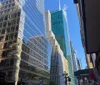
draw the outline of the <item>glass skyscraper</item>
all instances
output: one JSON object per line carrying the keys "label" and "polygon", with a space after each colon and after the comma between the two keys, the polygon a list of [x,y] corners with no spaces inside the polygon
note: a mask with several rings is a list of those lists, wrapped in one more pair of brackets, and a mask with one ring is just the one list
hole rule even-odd
{"label": "glass skyscraper", "polygon": [[0,61],[0,71],[1,71],[7,74],[6,75],[5,82],[14,84],[21,83],[23,82],[27,84],[38,85],[41,83],[45,84],[44,85],[48,82],[49,78],[49,72],[48,51],[49,47],[48,46],[49,44],[46,38],[45,28],[44,7],[44,0],[0,0],[0,42],[2,45],[2,46],[0,45],[0,59],[1,57],[2,61]]}
{"label": "glass skyscraper", "polygon": [[65,10],[59,10],[61,11],[57,11],[51,12],[51,16],[52,26],[52,30],[54,33],[57,40],[60,45],[61,48],[64,53],[64,55],[68,61],[68,62],[69,67],[68,65],[69,72],[69,77],[70,75],[72,82],[71,80],[71,85],[74,85],[74,76],[73,67],[72,60],[71,55],[72,57],[71,52],[70,41],[68,29],[67,15]]}

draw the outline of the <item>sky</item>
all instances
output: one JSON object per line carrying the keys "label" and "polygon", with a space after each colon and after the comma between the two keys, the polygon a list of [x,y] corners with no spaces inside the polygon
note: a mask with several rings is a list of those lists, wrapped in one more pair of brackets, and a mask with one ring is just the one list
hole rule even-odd
{"label": "sky", "polygon": [[[81,61],[82,67],[83,69],[86,68],[86,63],[84,51],[81,40],[80,29],[79,21],[77,12],[76,7],[76,6],[73,1],[75,0],[61,0],[61,8],[63,8],[66,3],[67,7],[67,10],[66,10],[68,17],[68,22],[69,30],[70,38],[74,48],[77,52],[78,57]],[[45,0],[45,10],[50,10],[51,11],[58,10],[59,6],[58,2],[60,1],[57,0]]]}

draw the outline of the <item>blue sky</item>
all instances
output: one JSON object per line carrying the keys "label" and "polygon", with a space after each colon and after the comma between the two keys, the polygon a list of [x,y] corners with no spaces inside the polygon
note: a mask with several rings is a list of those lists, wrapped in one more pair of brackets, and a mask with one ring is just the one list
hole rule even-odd
{"label": "blue sky", "polygon": [[[76,6],[73,2],[73,0],[61,0],[61,6],[63,9],[65,3],[68,7],[67,11],[68,17],[69,30],[70,36],[72,43],[78,54],[78,58],[82,59],[81,60],[82,66],[84,68],[86,68],[86,64],[84,50],[82,46],[80,32],[80,28],[79,23],[78,16],[76,8]],[[57,10],[58,10],[58,6],[59,8],[58,4],[58,0],[45,0],[45,9],[48,10],[52,11]]]}

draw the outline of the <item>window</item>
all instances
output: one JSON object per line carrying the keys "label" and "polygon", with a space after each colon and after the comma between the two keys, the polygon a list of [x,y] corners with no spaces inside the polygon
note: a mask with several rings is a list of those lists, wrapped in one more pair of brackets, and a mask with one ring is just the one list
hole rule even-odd
{"label": "window", "polygon": [[1,11],[0,14],[3,14],[3,11]]}
{"label": "window", "polygon": [[12,41],[13,38],[13,34],[10,35]]}
{"label": "window", "polygon": [[8,26],[11,26],[11,21],[9,21],[8,24]]}
{"label": "window", "polygon": [[6,10],[3,12],[6,13],[8,11]]}
{"label": "window", "polygon": [[14,3],[11,5],[14,6],[16,4]]}
{"label": "window", "polygon": [[7,6],[7,4],[5,7],[6,10]]}
{"label": "window", "polygon": [[11,32],[14,32],[14,27],[11,27]]}
{"label": "window", "polygon": [[8,14],[7,17],[6,15],[4,19],[7,20],[8,20]]}
{"label": "window", "polygon": [[3,57],[7,57],[8,51],[4,51],[2,54]]}
{"label": "window", "polygon": [[13,39],[13,35],[12,33],[9,37],[10,41],[11,40]]}
{"label": "window", "polygon": [[18,31],[18,26],[16,26],[16,31]]}
{"label": "window", "polygon": [[20,17],[20,12],[18,12],[18,17]]}
{"label": "window", "polygon": [[[9,19],[13,18],[12,17],[12,15],[9,15]],[[9,10],[10,12],[10,9]]]}
{"label": "window", "polygon": [[9,12],[11,10],[9,9],[6,11]]}
{"label": "window", "polygon": [[4,22],[3,27],[6,27],[7,26],[7,22]]}
{"label": "window", "polygon": [[19,24],[19,17],[17,20],[17,24]]}
{"label": "window", "polygon": [[16,24],[16,20],[12,20],[12,25],[15,25]]}
{"label": "window", "polygon": [[6,4],[8,4],[8,1],[6,1]]}
{"label": "window", "polygon": [[1,17],[0,20],[1,23],[3,21],[3,17]]}
{"label": "window", "polygon": [[9,38],[7,34],[6,39],[7,41]]}
{"label": "window", "polygon": [[2,29],[2,34],[6,33],[5,32],[5,29]]}
{"label": "window", "polygon": [[11,59],[10,61],[10,65],[11,67],[14,63],[14,59]]}
{"label": "window", "polygon": [[10,8],[11,7],[11,3],[8,7]]}
{"label": "window", "polygon": [[15,13],[14,16],[15,19],[17,17],[17,13]]}
{"label": "window", "polygon": [[0,42],[3,38],[3,36],[0,36]]}
{"label": "window", "polygon": [[2,28],[2,23],[0,23],[0,28]]}
{"label": "window", "polygon": [[11,32],[10,31],[10,28],[7,28],[7,33]]}
{"label": "window", "polygon": [[15,9],[13,8],[11,9],[9,10],[12,11]]}
{"label": "window", "polygon": [[5,49],[9,46],[8,45],[6,42],[4,45],[4,49]]}
{"label": "window", "polygon": [[18,40],[14,40],[13,43],[16,43],[17,41]]}
{"label": "window", "polygon": [[17,37],[17,32],[14,36],[15,40]]}
{"label": "window", "polygon": [[9,72],[8,73],[8,77],[11,77],[12,73],[11,71]]}

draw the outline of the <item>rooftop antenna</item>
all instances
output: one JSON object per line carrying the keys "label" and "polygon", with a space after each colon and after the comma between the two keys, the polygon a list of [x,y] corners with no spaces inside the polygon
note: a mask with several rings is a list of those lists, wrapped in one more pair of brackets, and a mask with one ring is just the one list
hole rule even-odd
{"label": "rooftop antenna", "polygon": [[61,5],[60,0],[59,1],[59,12],[61,9]]}

